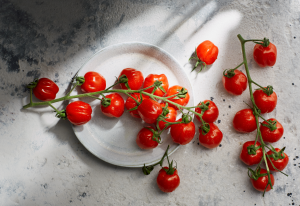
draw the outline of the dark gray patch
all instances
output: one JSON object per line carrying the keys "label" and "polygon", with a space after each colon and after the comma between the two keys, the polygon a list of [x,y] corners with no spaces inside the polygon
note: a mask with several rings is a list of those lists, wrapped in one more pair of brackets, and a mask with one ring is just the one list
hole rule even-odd
{"label": "dark gray patch", "polygon": [[286,185],[282,186],[277,186],[275,192],[277,193],[281,193],[285,192],[286,186]]}
{"label": "dark gray patch", "polygon": [[123,20],[125,16],[124,12],[121,17],[119,23],[118,21],[117,26],[119,26]]}
{"label": "dark gray patch", "polygon": [[60,76],[59,75],[58,73],[55,73],[55,76],[56,78]]}
{"label": "dark gray patch", "polygon": [[38,70],[31,70],[33,71],[28,71],[26,75],[28,77],[34,77],[34,79],[35,79],[39,78],[41,74],[40,73]]}
{"label": "dark gray patch", "polygon": [[41,184],[41,185],[44,189],[48,189],[48,184],[46,182],[45,184]]}
{"label": "dark gray patch", "polygon": [[33,64],[37,65],[38,64],[38,60],[34,59],[35,58],[26,57],[27,62],[31,65],[30,66]]}
{"label": "dark gray patch", "polygon": [[12,51],[10,51],[3,47],[3,45],[0,45],[0,55],[3,60],[6,61],[7,67],[7,71],[10,72],[17,72],[17,74],[20,70],[19,62],[19,57],[15,55]]}

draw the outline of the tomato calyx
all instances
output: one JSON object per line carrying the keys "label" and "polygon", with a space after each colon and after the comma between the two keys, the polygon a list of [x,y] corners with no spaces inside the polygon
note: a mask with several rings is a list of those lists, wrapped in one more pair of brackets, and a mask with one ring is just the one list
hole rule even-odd
{"label": "tomato calyx", "polygon": [[101,105],[105,107],[107,107],[111,105],[111,99],[109,98],[103,97],[101,100]]}
{"label": "tomato calyx", "polygon": [[208,110],[209,108],[210,103],[208,100],[206,103],[202,102],[198,103],[201,105],[197,106],[197,107],[201,109],[202,113],[201,111],[201,114]]}
{"label": "tomato calyx", "polygon": [[223,72],[223,76],[230,78],[231,78],[235,76],[235,69],[225,69]]}
{"label": "tomato calyx", "polygon": [[67,117],[66,110],[62,110],[60,111],[56,111],[56,115],[54,115],[58,118],[63,119],[67,119]]}
{"label": "tomato calyx", "polygon": [[76,82],[78,86],[80,86],[85,82],[85,78],[81,76],[77,76],[76,78]]}
{"label": "tomato calyx", "polygon": [[285,147],[283,147],[278,153],[272,146],[272,151],[273,153],[269,155],[266,155],[270,158],[272,158],[276,161],[280,159],[284,159],[285,158],[285,154],[284,153]]}
{"label": "tomato calyx", "polygon": [[196,57],[192,56],[192,58],[191,56],[189,60],[193,59],[198,61],[195,63],[195,65],[192,70],[193,72],[200,64],[200,71],[197,73],[200,73],[203,69],[203,68],[205,69],[206,68],[206,64],[203,60],[202,62],[197,55],[197,48],[195,48],[195,51]]}
{"label": "tomato calyx", "polygon": [[173,175],[174,173],[177,169],[177,162],[175,167],[173,167],[173,159],[170,164],[168,156],[167,157],[168,162],[169,166],[168,169],[167,169],[163,167],[161,168],[169,175]]}
{"label": "tomato calyx", "polygon": [[149,127],[144,127],[153,133],[152,140],[155,141],[160,144],[161,142],[160,132],[156,131]]}
{"label": "tomato calyx", "polygon": [[[188,90],[183,87],[184,88],[179,89],[181,90],[177,89],[178,93],[174,95],[175,97],[171,99],[173,100],[182,99],[180,98],[185,98],[188,92]],[[167,98],[173,97],[173,94],[172,96],[168,96]]]}
{"label": "tomato calyx", "polygon": [[159,88],[165,95],[166,92],[164,88],[162,86],[163,82],[161,81],[156,80],[153,85],[154,87],[151,94],[155,94],[153,93]]}
{"label": "tomato calyx", "polygon": [[128,79],[126,75],[124,74],[120,76],[118,80],[118,83],[124,83],[127,89],[132,89],[129,87],[128,80]]}
{"label": "tomato calyx", "polygon": [[256,155],[256,151],[261,148],[261,145],[260,145],[256,147],[254,146],[256,145],[251,145],[247,147],[247,151],[249,155]]}
{"label": "tomato calyx", "polygon": [[190,116],[189,113],[183,113],[182,115],[182,119],[181,123],[187,124],[191,122],[192,120],[191,114]]}
{"label": "tomato calyx", "polygon": [[270,39],[264,38],[261,42],[259,41],[252,41],[255,43],[263,46],[264,47],[268,47],[270,43],[269,40]]}
{"label": "tomato calyx", "polygon": [[206,135],[210,130],[210,125],[209,124],[205,122],[204,124],[199,127],[199,128],[202,132],[203,135]]}
{"label": "tomato calyx", "polygon": [[34,81],[28,84],[27,87],[28,89],[32,89],[36,87],[39,79],[34,79]]}
{"label": "tomato calyx", "polygon": [[276,127],[277,121],[275,120],[269,120],[265,122],[269,123],[267,124],[262,123],[260,124],[270,129],[270,131],[273,131],[277,129],[277,125]]}
{"label": "tomato calyx", "polygon": [[[262,174],[260,173],[261,169],[261,167],[259,167],[255,169],[255,171],[250,168],[248,168],[248,175],[251,179],[258,180],[258,178],[269,175],[266,173],[262,173]],[[249,173],[250,171],[251,175]]]}

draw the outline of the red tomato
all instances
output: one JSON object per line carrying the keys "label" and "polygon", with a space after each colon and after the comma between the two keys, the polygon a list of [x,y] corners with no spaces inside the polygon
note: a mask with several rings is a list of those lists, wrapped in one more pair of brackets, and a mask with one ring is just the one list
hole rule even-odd
{"label": "red tomato", "polygon": [[210,149],[218,147],[222,140],[223,136],[222,132],[219,129],[214,123],[209,123],[209,125],[210,129],[208,133],[204,135],[202,132],[202,131],[199,127],[199,143],[203,146]]}
{"label": "red tomato", "polygon": [[[165,120],[169,122],[175,122],[176,120],[177,112],[173,107],[169,107],[168,105],[167,109],[168,107],[169,112],[166,116]],[[159,120],[159,127],[161,131],[165,126],[167,123],[161,120],[160,122]],[[165,103],[162,103],[160,104],[162,108],[165,107]],[[170,127],[169,125],[166,129],[170,128]]]}
{"label": "red tomato", "polygon": [[[169,85],[167,77],[163,74],[158,75],[156,74],[149,74],[145,79],[143,88],[146,88],[154,84],[155,81],[160,81],[162,82],[161,87],[166,91],[164,92],[159,88],[156,89],[154,93],[154,95],[161,96],[161,97],[165,95],[169,87]],[[148,93],[152,93],[152,92],[154,88],[149,88],[151,89],[143,90]]]}
{"label": "red tomato", "polygon": [[147,123],[151,124],[156,122],[156,120],[158,117],[162,112],[162,108],[159,103],[151,99],[147,98],[148,99],[144,99],[142,102],[138,107],[138,113],[143,120]]}
{"label": "red tomato", "polygon": [[261,111],[261,113],[268,113],[272,112],[275,108],[277,104],[277,96],[275,92],[273,90],[273,93],[269,96],[264,92],[261,90],[256,90],[253,94],[254,100],[256,105]]}
{"label": "red tomato", "polygon": [[143,128],[140,130],[137,136],[136,141],[137,145],[142,149],[152,149],[157,147],[158,146],[158,142],[154,140],[153,139],[153,132],[148,129],[147,128],[152,128],[150,129],[156,130],[153,127],[149,126],[146,128]]}
{"label": "red tomato", "polygon": [[111,101],[109,106],[107,106],[105,107],[101,102],[101,110],[103,113],[105,115],[109,117],[121,117],[124,112],[124,101],[120,94],[116,93],[113,93],[106,96],[105,97]]}
{"label": "red tomato", "polygon": [[[157,177],[157,184],[161,191],[162,191],[167,193],[172,192],[178,187],[180,183],[180,179],[178,175],[176,168],[173,174],[167,174],[165,170],[163,169],[161,169]],[[169,169],[168,167],[164,167],[165,169]]]}
{"label": "red tomato", "polygon": [[250,109],[243,109],[236,113],[236,114],[233,120],[233,126],[237,132],[238,131],[244,133],[248,133],[254,131],[256,128],[257,130],[255,117],[252,110]]}
{"label": "red tomato", "polygon": [[276,119],[272,118],[267,120],[268,121],[274,121],[278,122],[276,124],[277,129],[276,129],[272,131],[267,127],[263,125],[262,124],[264,124],[268,125],[269,124],[265,121],[262,123],[260,127],[261,134],[263,139],[263,141],[271,143],[277,142],[283,135],[284,131],[284,128],[282,126]]}
{"label": "red tomato", "polygon": [[253,55],[254,59],[260,67],[273,66],[276,62],[277,54],[277,50],[275,45],[271,43],[270,43],[268,47],[265,47],[259,44],[256,44],[254,47]]}
{"label": "red tomato", "polygon": [[[202,118],[205,122],[210,123],[211,123],[217,120],[219,113],[219,111],[215,103],[209,100],[205,100],[203,103],[201,102],[197,105],[200,105],[204,103],[205,105],[208,101],[209,103],[208,110],[206,110],[203,114]],[[201,114],[202,109],[197,107],[195,110],[196,112]],[[200,117],[197,114],[196,117],[201,123]]]}
{"label": "red tomato", "polygon": [[94,72],[90,71],[92,72],[87,72],[84,76],[85,81],[81,86],[81,90],[85,93],[95,92],[104,90],[106,87],[106,81],[104,77],[98,73],[96,72]]}
{"label": "red tomato", "polygon": [[58,94],[59,88],[59,87],[51,80],[47,78],[42,78],[38,80],[37,85],[33,88],[33,92],[34,94],[39,100],[46,101],[54,100],[56,97],[57,92]]}
{"label": "red tomato", "polygon": [[92,109],[90,105],[84,102],[80,101],[76,101],[67,105],[66,110],[66,115],[68,119],[72,124],[77,125],[81,125],[87,123],[91,118]]}
{"label": "red tomato", "polygon": [[[188,104],[190,97],[188,92],[188,90],[185,96],[186,97],[181,98],[175,97],[177,96],[169,98],[167,99],[169,100],[180,105],[185,106]],[[171,87],[170,87],[167,92],[167,97],[178,93],[182,90],[183,87],[176,85]],[[174,105],[169,103],[169,106],[174,107],[177,111],[178,109],[178,107]]]}
{"label": "red tomato", "polygon": [[[187,124],[183,123],[175,124],[171,125],[171,129],[170,133],[171,133],[172,140],[176,143],[183,145],[187,144],[194,138],[195,134],[195,126],[193,122],[185,123]],[[182,119],[177,120],[177,122],[183,121],[182,120]]]}
{"label": "red tomato", "polygon": [[247,86],[247,78],[244,73],[238,70],[234,70],[235,75],[232,77],[231,78],[224,76],[222,78],[223,85],[227,92],[234,95],[240,95],[246,90]]}
{"label": "red tomato", "polygon": [[[250,179],[253,186],[256,190],[263,192],[265,189],[268,183],[268,177],[267,175],[265,176],[260,177],[256,180],[255,180],[251,178]],[[272,186],[274,186],[274,181],[275,183],[274,176],[271,174],[270,173],[271,181]],[[260,174],[264,174],[268,172],[266,171],[268,170],[262,169],[260,170]],[[271,190],[271,186],[269,184],[266,190],[266,191],[270,191]]]}
{"label": "red tomato", "polygon": [[[131,68],[127,68],[123,69],[119,76],[119,77],[125,74],[128,79],[128,84],[132,91],[133,90],[137,90],[141,88],[143,84],[144,80],[143,74],[135,69]],[[125,83],[120,83],[121,88],[123,89],[127,89],[127,86],[126,88]]]}
{"label": "red tomato", "polygon": [[[283,156],[283,154],[281,154],[282,158],[284,155],[284,158],[282,159],[274,160],[274,158],[272,157],[270,157],[271,161],[270,163],[269,159],[267,157],[267,163],[270,170],[270,171],[277,172],[277,170],[273,167],[271,163],[271,162],[274,163],[273,164],[278,170],[282,171],[287,165],[289,161],[289,158],[287,154],[285,152]],[[271,150],[267,152],[267,155],[271,155],[273,154],[273,150],[272,152]],[[275,148],[276,152],[280,152],[280,149],[279,148]]]}
{"label": "red tomato", "polygon": [[245,164],[250,166],[253,165],[258,164],[261,160],[263,156],[263,153],[262,148],[260,148],[255,151],[257,153],[255,154],[249,154],[248,152],[248,148],[249,146],[253,146],[255,144],[255,147],[257,147],[261,145],[260,142],[257,141],[256,144],[255,143],[255,141],[248,141],[244,143],[243,146],[240,156],[240,158]]}
{"label": "red tomato", "polygon": [[[125,103],[125,106],[127,110],[129,110],[137,106],[136,102],[130,97],[128,97]],[[141,118],[139,114],[138,115],[138,111],[137,109],[135,110],[129,111],[130,115],[136,118]],[[140,97],[140,93],[134,93],[130,95],[139,102],[141,101]],[[142,99],[148,98],[150,97],[143,94],[142,95]]]}
{"label": "red tomato", "polygon": [[198,45],[198,46],[196,50],[197,55],[199,59],[207,65],[210,65],[214,63],[217,58],[218,54],[218,47],[214,45],[211,41],[207,40]]}

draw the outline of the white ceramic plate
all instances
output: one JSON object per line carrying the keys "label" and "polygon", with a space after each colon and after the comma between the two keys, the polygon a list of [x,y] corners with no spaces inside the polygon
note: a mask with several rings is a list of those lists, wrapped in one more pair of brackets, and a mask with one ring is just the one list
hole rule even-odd
{"label": "white ceramic plate", "polygon": [[[84,101],[89,102],[93,109],[92,119],[86,124],[82,126],[73,126],[74,131],[80,142],[93,154],[99,158],[109,163],[120,166],[129,167],[142,167],[144,164],[149,165],[156,163],[161,159],[168,145],[170,144],[169,155],[176,151],[179,145],[172,142],[169,132],[165,132],[162,136],[163,143],[153,150],[141,150],[137,145],[135,141],[137,134],[146,124],[140,119],[131,117],[128,111],[125,111],[123,115],[119,118],[110,118],[103,115],[100,109],[99,100],[89,98],[85,98]],[[96,71],[105,77],[106,81],[107,87],[113,84],[120,73],[125,68],[134,68],[141,71],[145,77],[149,74],[160,74],[164,73],[167,76],[170,86],[178,84],[188,89],[191,97],[188,106],[194,106],[194,101],[192,87],[186,74],[183,69],[173,57],[165,51],[155,46],[149,44],[133,42],[135,43],[124,43],[110,46],[98,52],[89,60],[83,66],[78,72],[78,76],[82,76],[89,71]],[[125,101],[127,97],[123,96]]]}

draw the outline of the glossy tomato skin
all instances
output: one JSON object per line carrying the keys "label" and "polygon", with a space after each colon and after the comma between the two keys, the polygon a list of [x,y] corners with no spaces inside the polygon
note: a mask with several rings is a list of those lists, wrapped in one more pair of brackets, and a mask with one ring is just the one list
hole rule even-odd
{"label": "glossy tomato skin", "polygon": [[261,67],[272,66],[276,63],[277,53],[277,49],[275,45],[271,43],[270,43],[268,47],[265,47],[259,44],[256,44],[254,47],[253,55],[254,59],[259,66]]}
{"label": "glossy tomato skin", "polygon": [[56,97],[57,92],[58,94],[59,88],[59,87],[51,80],[47,78],[40,78],[37,83],[36,87],[33,88],[33,92],[34,94],[39,100],[46,101],[54,100]]}
{"label": "glossy tomato skin", "polygon": [[[128,79],[128,84],[132,91],[133,90],[137,90],[141,88],[143,84],[144,80],[143,73],[133,68],[126,68],[122,70],[119,76],[126,75]],[[121,83],[120,85],[122,89],[127,89],[127,86],[126,88],[125,83]]]}
{"label": "glossy tomato skin", "polygon": [[218,47],[214,45],[211,41],[207,40],[198,45],[197,49],[196,47],[196,51],[198,58],[203,62],[207,64],[205,65],[210,65],[214,63],[217,58],[218,54]]}
{"label": "glossy tomato skin", "polygon": [[[158,146],[158,142],[152,139],[153,135],[153,132],[146,128],[142,128],[139,132],[137,136],[136,141],[137,145],[142,149],[152,149],[157,147]],[[153,127],[149,126],[147,127],[155,130]]]}
{"label": "glossy tomato skin", "polygon": [[[268,177],[267,175],[265,176],[260,177],[256,180],[255,180],[251,178],[250,179],[253,186],[256,190],[263,192],[265,189],[268,183]],[[272,186],[274,186],[274,181],[275,183],[274,176],[271,174],[270,173],[271,181]],[[268,172],[266,171],[268,170],[262,169],[260,170],[260,174],[264,174]],[[271,190],[271,186],[269,184],[266,190],[266,191],[270,191]]]}
{"label": "glossy tomato skin", "polygon": [[224,87],[227,92],[233,95],[240,95],[246,90],[247,86],[247,78],[244,73],[238,70],[234,70],[235,74],[234,76],[230,78],[225,76],[222,77],[222,82]]}
{"label": "glossy tomato skin", "polygon": [[234,127],[236,131],[243,133],[248,133],[253,131],[257,129],[256,124],[255,117],[252,110],[250,109],[244,109],[239,111],[238,111],[235,116],[233,120],[233,127]]}
{"label": "glossy tomato skin", "polygon": [[[170,107],[168,106],[169,113],[166,115],[166,119],[165,120],[169,122],[174,122],[176,121],[177,111],[172,107]],[[161,131],[165,126],[167,123],[161,120],[160,122],[159,120],[159,127]],[[160,104],[162,108],[165,107],[165,103],[162,103]],[[166,129],[170,128],[170,127],[169,125]]]}
{"label": "glossy tomato skin", "polygon": [[[206,104],[208,101],[209,103],[208,110],[205,111],[202,117],[203,120],[208,123],[212,123],[212,122],[216,121],[219,115],[219,111],[218,108],[215,103],[209,100],[206,100],[202,103]],[[200,108],[196,108],[195,110],[196,112],[201,114],[201,110]],[[197,114],[196,117],[201,123],[200,117]],[[197,104],[200,105],[201,103]]]}
{"label": "glossy tomato skin", "polygon": [[247,165],[251,166],[252,165],[258,164],[261,160],[263,156],[263,153],[262,148],[259,148],[257,151],[256,149],[256,154],[252,155],[253,154],[248,154],[248,148],[246,147],[253,145],[254,145],[255,143],[255,147],[257,147],[261,145],[257,140],[256,145],[255,142],[256,141],[248,141],[244,143],[242,149],[240,156],[241,161],[242,161]]}
{"label": "glossy tomato skin", "polygon": [[[125,106],[127,110],[129,110],[137,106],[136,102],[130,97],[128,97],[125,103]],[[130,115],[133,117],[137,118],[141,118],[139,114],[138,115],[138,111],[137,109],[135,110],[129,111]],[[134,93],[130,95],[139,102],[141,101],[140,97],[140,93]],[[142,99],[149,98],[148,96],[142,94]]]}
{"label": "glossy tomato skin", "polygon": [[259,109],[260,109],[261,113],[268,113],[272,112],[275,108],[277,104],[277,96],[275,92],[273,90],[273,93],[269,96],[264,92],[261,90],[256,90],[253,94],[254,99],[255,103]]}
{"label": "glossy tomato skin", "polygon": [[[267,127],[266,127],[261,124],[260,129],[263,140],[263,141],[271,143],[277,142],[283,135],[284,131],[284,128],[282,126],[276,119],[272,118],[267,120],[270,121],[277,121],[276,126],[278,128],[272,131]],[[263,123],[264,124],[268,124],[265,120]]]}
{"label": "glossy tomato skin", "polygon": [[[172,140],[176,143],[180,144],[181,145],[185,145],[189,143],[194,138],[195,134],[195,126],[193,122],[192,121],[186,124],[184,123],[175,124],[171,125],[171,132],[170,130]],[[176,121],[179,122],[183,119],[180,119]]]}
{"label": "glossy tomato skin", "polygon": [[112,94],[107,95],[104,97],[111,99],[111,104],[109,106],[105,107],[101,104],[101,110],[103,114],[109,117],[115,117],[117,118],[121,116],[124,112],[124,101],[120,94],[116,93],[112,93]]}
{"label": "glossy tomato skin", "polygon": [[[180,178],[179,178],[177,170],[176,169],[172,175],[167,174],[165,170],[161,169],[157,177],[157,184],[160,190],[167,193],[172,192],[179,186],[180,182]],[[163,167],[166,169],[168,169],[168,167]]]}
{"label": "glossy tomato skin", "polygon": [[138,113],[143,120],[147,123],[151,124],[156,123],[156,120],[161,113],[162,113],[162,109],[161,105],[157,102],[149,98],[145,99],[144,99],[140,105],[138,107]]}
{"label": "glossy tomato skin", "polygon": [[[169,100],[180,105],[185,106],[188,104],[190,97],[188,92],[184,98],[177,99],[174,97],[169,98],[168,100]],[[170,87],[168,90],[166,95],[167,97],[175,94],[179,93],[179,91],[184,87],[182,87],[178,85],[173,85],[175,86]],[[169,106],[170,106],[176,109],[177,111],[178,109],[178,107],[170,103],[169,102]]]}
{"label": "glossy tomato skin", "polygon": [[92,72],[87,72],[84,76],[85,81],[81,86],[81,90],[85,93],[95,92],[104,90],[106,87],[106,81],[104,77],[98,73],[96,72],[94,72],[90,71]]}
{"label": "glossy tomato skin", "polygon": [[[270,171],[277,172],[278,172],[272,165],[271,163],[272,162],[275,167],[279,170],[282,171],[287,165],[289,161],[289,158],[287,154],[285,152],[284,155],[284,159],[279,159],[275,161],[272,157],[270,157],[271,161],[271,162],[270,162],[268,158],[267,159],[267,163],[270,170]],[[271,150],[267,152],[267,155],[270,155],[274,153]],[[276,152],[280,152],[280,149],[279,148],[275,148]],[[283,155],[284,154],[280,155],[283,156]]]}
{"label": "glossy tomato skin", "polygon": [[72,124],[77,125],[82,125],[86,123],[91,120],[92,109],[90,105],[84,102],[80,101],[76,101],[67,105],[66,110],[66,115],[68,119]]}
{"label": "glossy tomato skin", "polygon": [[[149,74],[145,79],[143,88],[146,88],[154,84],[155,81],[161,81],[162,83],[161,87],[162,86],[167,93],[169,86],[168,80],[165,74]],[[159,88],[158,87],[154,93],[154,95],[163,97],[166,93],[165,93]],[[145,92],[152,93],[153,89],[154,88],[150,88],[150,89],[145,90]]]}
{"label": "glossy tomato skin", "polygon": [[223,134],[219,129],[214,123],[209,123],[209,125],[210,129],[208,133],[204,135],[202,132],[202,131],[199,127],[199,143],[203,146],[210,149],[218,147],[222,140],[223,136]]}

